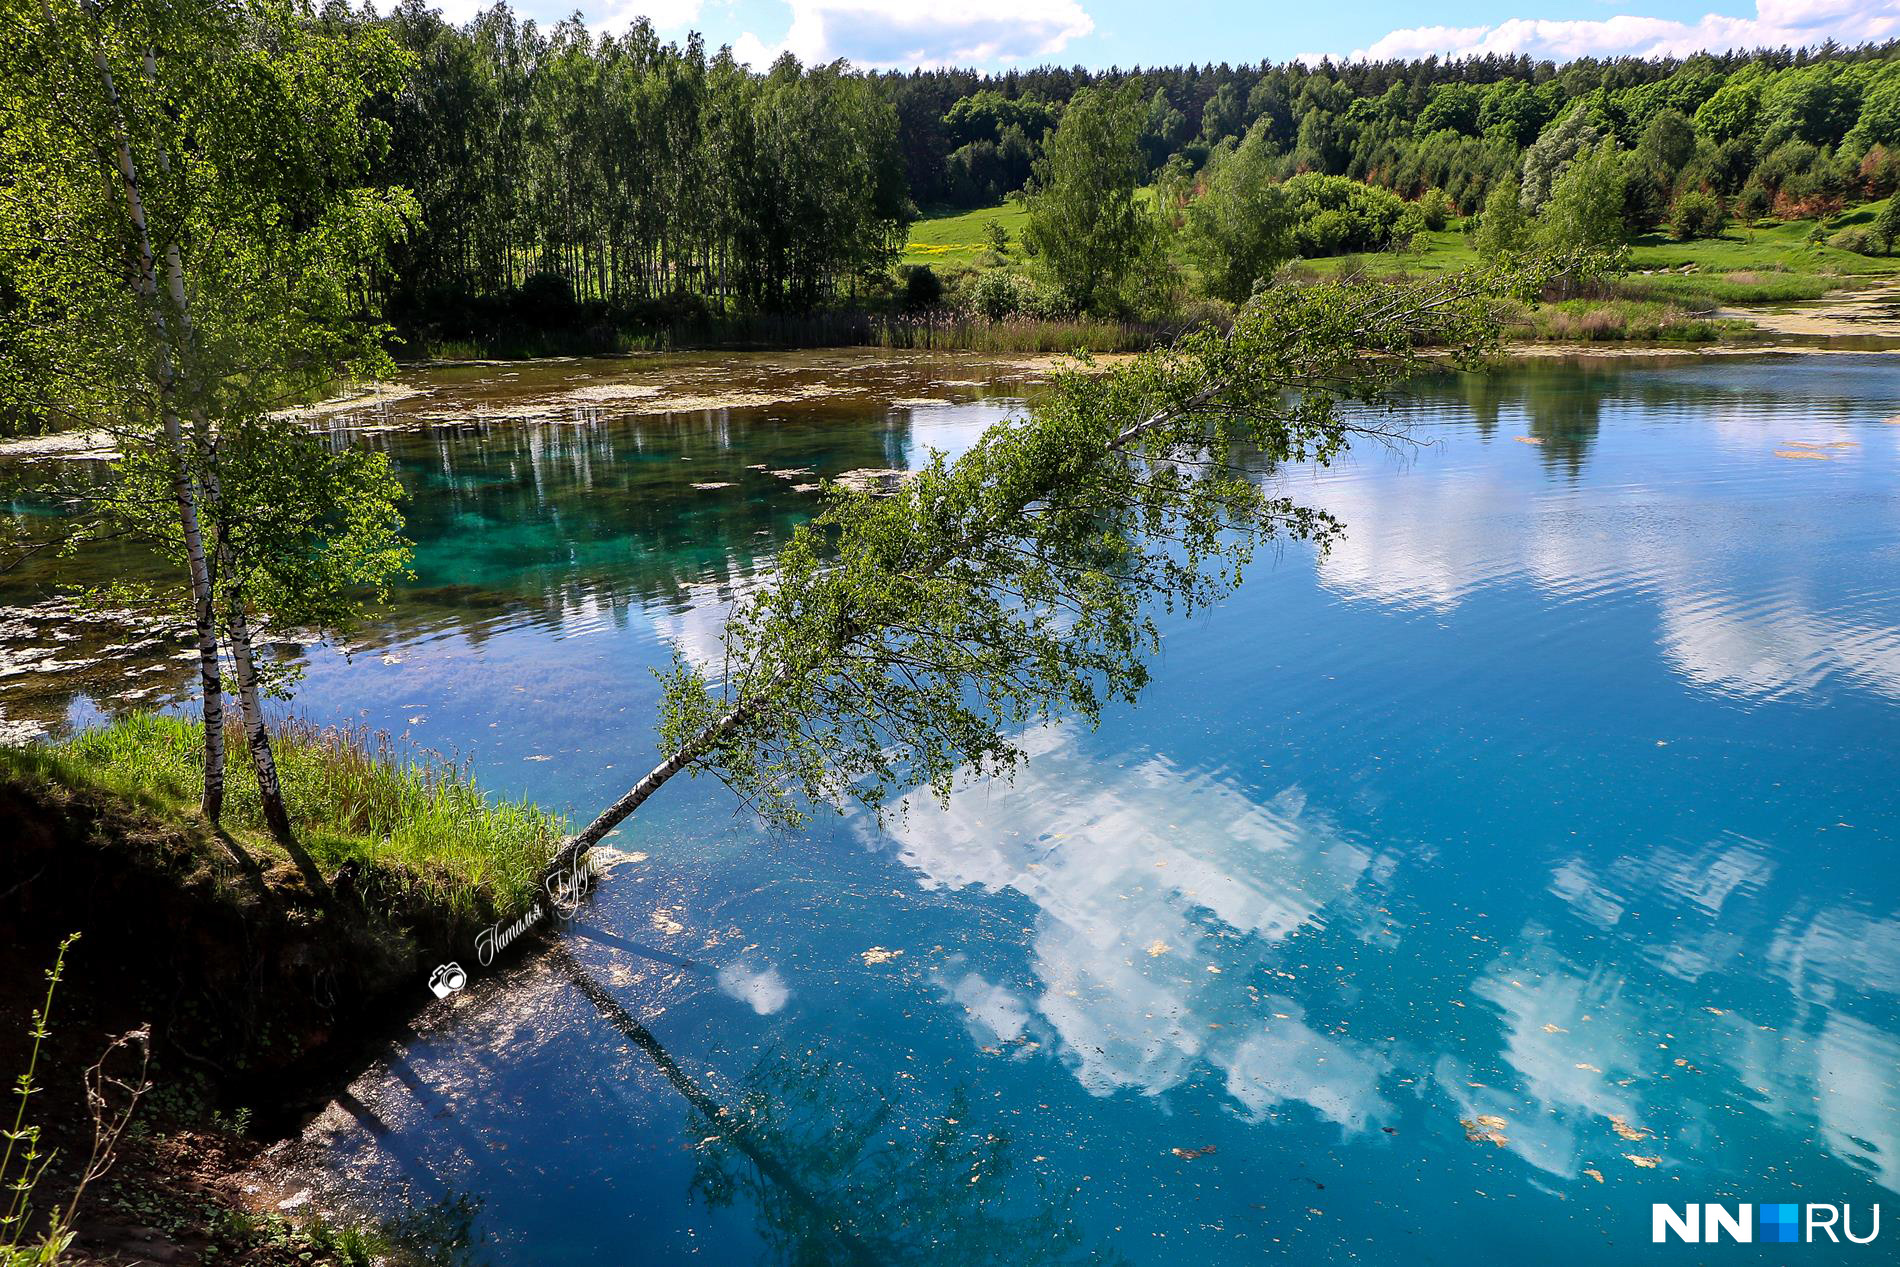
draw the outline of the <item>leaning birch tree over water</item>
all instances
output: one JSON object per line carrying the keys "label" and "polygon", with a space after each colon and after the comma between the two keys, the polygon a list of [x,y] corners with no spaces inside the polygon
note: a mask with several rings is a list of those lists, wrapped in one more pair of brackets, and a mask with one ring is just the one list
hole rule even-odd
{"label": "leaning birch tree over water", "polygon": [[[5,0],[0,36],[0,268],[14,290],[0,343],[34,373],[0,375],[0,387],[32,390],[37,406],[77,424],[108,429],[121,455],[111,492],[93,503],[103,522],[153,543],[182,566],[196,638],[204,727],[204,816],[217,822],[224,802],[223,647],[232,658],[242,724],[267,821],[280,842],[293,840],[261,708],[257,620],[335,610],[331,591],[341,575],[374,581],[402,563],[386,532],[352,535],[352,525],[390,524],[392,481],[372,463],[323,464],[316,437],[273,423],[270,410],[320,388],[341,372],[365,373],[385,365],[371,291],[378,260],[413,218],[413,200],[401,192],[360,187],[382,135],[362,113],[371,96],[399,84],[403,58],[381,31],[325,32],[292,0]],[[288,503],[259,495],[269,473],[327,474]]]}
{"label": "leaning birch tree over water", "polygon": [[1392,435],[1379,419],[1390,392],[1433,354],[1469,362],[1496,343],[1495,300],[1508,290],[1533,294],[1539,279],[1487,274],[1394,285],[1343,283],[1262,291],[1243,309],[1229,335],[1203,331],[1106,373],[1067,372],[1029,416],[997,424],[955,461],[938,456],[888,497],[834,489],[824,512],[792,533],[768,586],[736,607],[725,626],[721,662],[701,667],[678,657],[664,681],[660,763],[557,851],[549,873],[566,870],[680,772],[718,777],[774,824],[797,825],[819,804],[883,806],[898,784],[926,784],[946,798],[959,778],[1011,773],[1025,757],[1015,738],[1027,727],[1070,716],[1093,724],[1112,701],[1132,701],[1148,680],[1147,660],[1159,647],[1161,613],[1194,613],[1232,591],[1261,544],[1274,539],[1328,541],[1340,528],[1331,516],[1281,493],[1261,474],[1296,463],[1329,464],[1356,438]]}

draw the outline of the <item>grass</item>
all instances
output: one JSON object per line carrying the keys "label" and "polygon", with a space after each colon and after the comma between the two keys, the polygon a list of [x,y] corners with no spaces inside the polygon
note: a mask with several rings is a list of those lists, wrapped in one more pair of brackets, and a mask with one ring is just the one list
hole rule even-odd
{"label": "grass", "polygon": [[940,269],[945,266],[974,266],[986,260],[991,254],[987,228],[988,222],[997,221],[1010,234],[1011,251],[1016,251],[1028,219],[1027,213],[1019,202],[1006,202],[997,206],[956,213],[925,217],[912,225],[907,246],[900,259],[901,265],[928,264]]}
{"label": "grass", "polygon": [[[303,848],[326,874],[353,860],[375,876],[400,871],[416,894],[460,921],[487,909],[520,907],[538,891],[542,868],[566,832],[566,822],[524,800],[498,799],[484,793],[465,767],[429,753],[399,753],[388,736],[359,729],[323,729],[294,723],[275,734],[274,749],[287,804]],[[133,714],[58,743],[0,750],[0,772],[53,778],[65,784],[98,787],[170,818],[195,817],[202,788],[202,727],[196,722],[163,715]],[[233,752],[227,764],[226,802],[222,825],[253,857],[274,862],[290,860],[265,832],[257,784],[247,756]]]}
{"label": "grass", "polygon": [[[1849,278],[1900,273],[1900,256],[1869,257],[1810,242],[1815,220],[1779,222],[1762,227],[1733,223],[1717,238],[1678,242],[1662,234],[1644,235],[1630,246],[1631,284],[1647,283],[1642,271],[1695,269],[1682,277],[1693,280],[1697,274],[1749,274],[1761,280],[1751,286],[1732,282],[1722,294],[1724,302],[1778,302],[1813,298]],[[1348,272],[1433,274],[1460,270],[1481,262],[1463,232],[1463,220],[1454,220],[1444,231],[1422,233],[1406,251],[1363,253],[1303,261],[1302,267],[1320,276]],[[1827,231],[1871,223],[1885,203],[1877,202],[1857,207],[1827,221]],[[1655,281],[1656,297],[1665,297],[1673,281]],[[1795,277],[1811,279],[1800,283],[1788,280]]]}
{"label": "grass", "polygon": [[887,348],[985,353],[1025,353],[1122,352],[1143,351],[1154,344],[1159,332],[1141,325],[1111,319],[1084,317],[1053,319],[1020,317],[999,321],[927,315],[893,317],[878,324],[873,342]]}
{"label": "grass", "polygon": [[1623,298],[1585,298],[1543,303],[1534,308],[1520,308],[1505,319],[1506,338],[1522,341],[1553,342],[1613,342],[1626,341],[1704,343],[1750,334],[1754,328],[1747,320],[1702,316],[1672,302]]}

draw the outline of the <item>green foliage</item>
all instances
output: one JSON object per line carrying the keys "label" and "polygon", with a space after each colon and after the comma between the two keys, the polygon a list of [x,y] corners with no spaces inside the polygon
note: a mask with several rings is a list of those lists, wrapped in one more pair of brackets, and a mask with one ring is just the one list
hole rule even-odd
{"label": "green foliage", "polygon": [[1531,236],[1531,222],[1523,207],[1519,185],[1515,178],[1508,177],[1492,190],[1472,232],[1473,244],[1483,258],[1492,259],[1527,249]]}
{"label": "green foliage", "polygon": [[1071,100],[1058,127],[1046,144],[1025,201],[1029,220],[1023,235],[1026,249],[1038,259],[1057,287],[1079,311],[1122,304],[1122,285],[1134,274],[1144,258],[1161,250],[1160,227],[1155,215],[1139,203],[1134,195],[1146,166],[1138,143],[1147,106],[1133,86],[1111,93],[1084,89]]}
{"label": "green foliage", "polygon": [[1271,181],[1273,156],[1263,128],[1254,127],[1236,150],[1219,152],[1208,167],[1204,191],[1187,206],[1185,233],[1187,250],[1199,268],[1206,293],[1237,304],[1247,299],[1257,282],[1294,254],[1293,235],[1294,213],[1286,188]]}
{"label": "green foliage", "polygon": [[342,368],[367,374],[387,365],[368,293],[378,278],[375,263],[414,223],[414,203],[403,191],[370,189],[362,183],[386,133],[360,117],[365,101],[401,83],[403,57],[380,29],[328,35],[306,26],[287,3],[141,0],[89,9],[61,0],[44,10],[28,6],[0,48],[0,169],[8,172],[7,197],[0,201],[0,269],[20,290],[8,334],[50,370],[40,384],[63,417],[84,421],[128,417],[141,430],[156,408],[151,318],[122,266],[137,257],[123,193],[101,173],[118,173],[114,118],[93,53],[103,53],[131,132],[127,137],[155,241],[177,246],[190,279],[195,330],[191,355],[172,368],[188,412],[218,417],[253,414],[326,384]]}
{"label": "green foliage", "polygon": [[660,743],[668,759],[574,841],[576,848],[606,832],[678,769],[713,772],[772,821],[795,824],[816,804],[858,801],[881,810],[894,787],[918,782],[945,796],[960,779],[1012,770],[1023,758],[1023,730],[1073,716],[1092,723],[1112,700],[1131,700],[1146,682],[1161,611],[1193,613],[1229,593],[1261,541],[1278,536],[1327,540],[1337,527],[1327,514],[1284,497],[1259,468],[1333,460],[1357,432],[1376,425],[1357,408],[1379,406],[1431,345],[1475,355],[1494,341],[1496,277],[1391,285],[1332,284],[1258,292],[1226,336],[1204,330],[1113,372],[1066,374],[1032,415],[995,425],[955,461],[939,455],[888,498],[833,489],[818,520],[797,529],[776,560],[771,585],[738,605],[727,623],[717,678],[681,658],[666,678]]}
{"label": "green foliage", "polygon": [[1625,172],[1614,142],[1604,141],[1593,149],[1581,150],[1564,168],[1545,203],[1534,234],[1539,245],[1549,251],[1608,250],[1621,246],[1626,239],[1623,211]]}
{"label": "green foliage", "polygon": [[1678,195],[1670,210],[1670,224],[1672,235],[1679,241],[1718,236],[1726,222],[1726,214],[1720,199],[1716,195],[1697,189],[1689,189]]}
{"label": "green foliage", "polygon": [[983,272],[969,292],[969,306],[979,316],[988,321],[997,322],[1019,318],[1057,318],[1065,315],[1061,303],[1021,274],[998,269]]}
{"label": "green foliage", "polygon": [[904,302],[907,309],[920,309],[932,307],[940,303],[943,297],[943,282],[928,264],[906,266],[904,273]]}
{"label": "green foliage", "polygon": [[1680,111],[1673,108],[1663,108],[1655,113],[1645,126],[1635,150],[1649,163],[1660,169],[1672,178],[1694,158],[1698,145],[1692,121]]}
{"label": "green foliage", "polygon": [[[1558,183],[1573,162],[1581,155],[1596,150],[1603,138],[1602,133],[1590,122],[1587,110],[1580,103],[1561,120],[1543,133],[1524,155],[1521,183],[1521,196],[1527,210],[1534,214],[1540,213],[1555,192]],[[1620,190],[1617,201],[1620,208]]]}
{"label": "green foliage", "polygon": [[[510,321],[515,290],[534,272],[564,276],[592,322],[663,314],[692,298],[711,308],[806,312],[891,266],[914,210],[907,195],[896,113],[886,95],[842,64],[805,67],[787,56],[757,75],[691,37],[684,46],[662,44],[644,19],[617,34],[596,36],[576,18],[543,27],[500,5],[459,29],[418,4],[380,20],[326,11],[328,21],[385,27],[416,60],[408,85],[379,105],[395,136],[384,178],[417,191],[426,226],[406,255],[393,308],[407,325],[454,334],[478,333]],[[945,136],[937,105],[928,123]]]}
{"label": "green foliage", "polygon": [[1301,257],[1320,257],[1354,252],[1384,250],[1422,227],[1420,213],[1390,191],[1342,177],[1304,173],[1284,182],[1284,199],[1294,218],[1293,247]]}
{"label": "green foliage", "polygon": [[1873,222],[1871,230],[1883,253],[1889,254],[1893,252],[1896,241],[1900,241],[1900,196],[1889,199]]}
{"label": "green foliage", "polygon": [[985,89],[957,101],[942,117],[952,146],[963,146],[979,140],[998,141],[1009,127],[1019,128],[1030,140],[1039,142],[1056,123],[1059,113],[1053,106],[1032,97],[1009,97],[993,89]]}
{"label": "green foliage", "polygon": [[[403,867],[429,896],[460,916],[486,906],[515,906],[535,896],[541,870],[565,831],[565,822],[528,802],[487,796],[466,769],[429,753],[402,753],[386,734],[291,725],[275,737],[278,769],[292,814],[302,824],[305,846],[327,872],[347,861]],[[187,814],[203,785],[200,726],[175,717],[142,714],[128,716],[44,748],[0,750],[0,768],[104,788],[169,813]],[[234,758],[228,768],[227,825],[265,858],[277,855],[273,846],[253,836],[265,827],[256,781],[247,765]]]}

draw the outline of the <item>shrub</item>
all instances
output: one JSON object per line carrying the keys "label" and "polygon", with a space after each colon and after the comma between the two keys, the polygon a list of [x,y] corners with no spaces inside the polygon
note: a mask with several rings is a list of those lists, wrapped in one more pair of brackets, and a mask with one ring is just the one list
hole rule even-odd
{"label": "shrub", "polygon": [[1900,190],[1900,154],[1888,149],[1885,145],[1875,144],[1864,155],[1859,166],[1858,173],[1865,195],[1873,199],[1884,198]]}
{"label": "shrub", "polygon": [[1701,190],[1691,189],[1679,194],[1670,210],[1670,226],[1674,237],[1684,241],[1718,236],[1727,220],[1720,198]]}
{"label": "shrub", "polygon": [[904,305],[907,309],[918,309],[932,307],[941,302],[943,294],[943,285],[941,279],[929,265],[917,265],[906,268],[904,279],[905,286]]}
{"label": "shrub", "polygon": [[1842,230],[1832,235],[1827,244],[1837,249],[1867,256],[1885,254],[1888,248],[1881,242],[1877,234],[1870,228],[1855,227]]}
{"label": "shrub", "polygon": [[1896,240],[1900,240],[1900,195],[1888,201],[1874,220],[1872,227],[1872,231],[1885,253],[1892,253]]}
{"label": "shrub", "polygon": [[1767,190],[1757,181],[1751,179],[1743,188],[1735,203],[1735,212],[1738,217],[1751,223],[1767,216],[1772,206],[1772,200]]}
{"label": "shrub", "polygon": [[[1308,258],[1387,249],[1411,207],[1391,191],[1344,177],[1308,172],[1284,182],[1283,188],[1294,219],[1293,244],[1297,254]],[[1415,231],[1416,218],[1410,222]]]}
{"label": "shrub", "polygon": [[1426,190],[1416,202],[1425,229],[1434,232],[1442,231],[1447,225],[1451,212],[1450,202],[1443,190],[1434,187]]}
{"label": "shrub", "polygon": [[977,280],[968,295],[968,304],[974,315],[993,322],[1022,318],[1056,318],[1069,315],[1063,305],[1029,279],[1019,274],[1000,269],[985,271]]}

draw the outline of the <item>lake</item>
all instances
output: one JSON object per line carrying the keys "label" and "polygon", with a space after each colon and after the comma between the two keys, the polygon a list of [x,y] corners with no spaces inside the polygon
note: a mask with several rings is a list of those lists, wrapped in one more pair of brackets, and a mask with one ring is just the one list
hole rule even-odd
{"label": "lake", "polygon": [[[1383,1264],[1696,1259],[1697,1248],[1650,1244],[1651,1202],[1848,1202],[1858,1226],[1900,1182],[1900,374],[1880,355],[1541,360],[1422,381],[1401,407],[1413,442],[1275,478],[1346,524],[1335,548],[1270,551],[1221,608],[1173,623],[1140,706],[1024,737],[1033,758],[1014,782],[916,802],[884,831],[863,813],[769,833],[712,780],[674,781],[609,841],[622,858],[547,958],[476,979],[359,1079],[293,1149],[357,1190],[410,1206],[417,1234],[462,1232],[469,1263],[1241,1263],[1286,1258]],[[470,759],[486,784],[586,818],[654,762],[655,667],[714,651],[723,606],[758,583],[776,545],[816,504],[818,479],[954,452],[1042,388],[1044,363],[825,353],[474,366],[412,373],[378,404],[329,416],[338,435],[390,451],[409,489],[416,578],[350,648],[312,646],[296,706],[316,722],[358,721]],[[60,625],[44,561],[4,581],[0,707],[16,725],[79,725],[102,709],[168,701],[190,667],[162,646],[130,677],[75,651],[116,635]],[[66,576],[139,570],[136,558],[95,554]]]}

